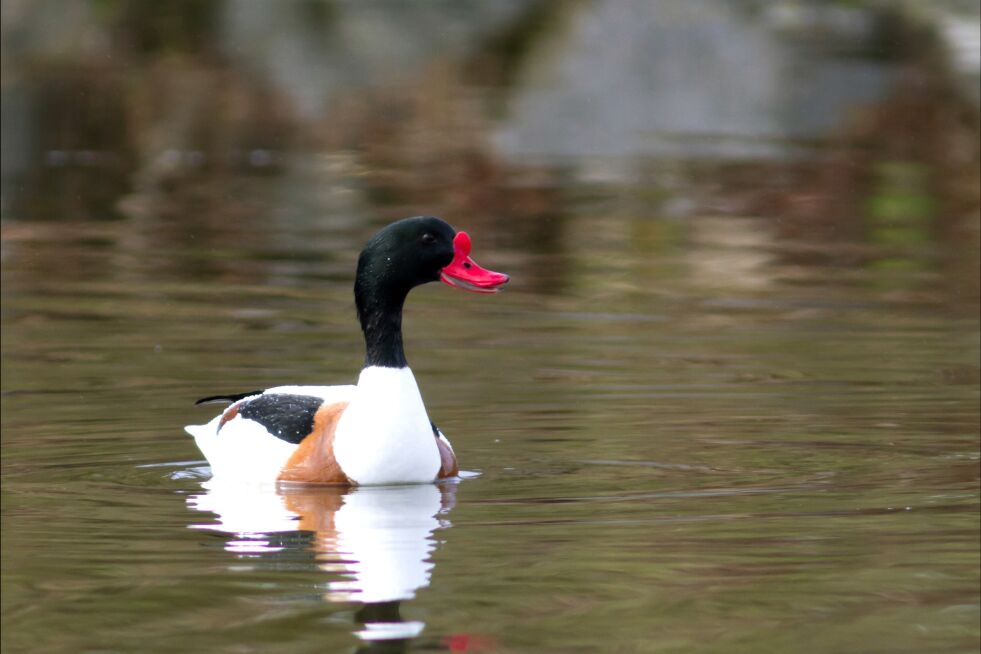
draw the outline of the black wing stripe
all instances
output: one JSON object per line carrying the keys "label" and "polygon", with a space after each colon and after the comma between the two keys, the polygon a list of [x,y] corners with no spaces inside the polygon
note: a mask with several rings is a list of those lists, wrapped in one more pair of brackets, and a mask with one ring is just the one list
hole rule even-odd
{"label": "black wing stripe", "polygon": [[248,397],[256,395],[260,395],[264,393],[264,389],[263,389],[237,394],[227,395],[218,395],[202,398],[196,401],[194,405],[199,405],[224,402],[233,403]]}

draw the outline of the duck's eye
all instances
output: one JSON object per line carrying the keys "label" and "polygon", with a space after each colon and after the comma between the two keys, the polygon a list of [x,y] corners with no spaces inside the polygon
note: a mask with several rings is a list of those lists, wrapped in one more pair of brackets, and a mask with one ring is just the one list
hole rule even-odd
{"label": "duck's eye", "polygon": [[424,233],[421,238],[421,242],[426,245],[430,245],[435,243],[436,239],[434,235],[430,233]]}

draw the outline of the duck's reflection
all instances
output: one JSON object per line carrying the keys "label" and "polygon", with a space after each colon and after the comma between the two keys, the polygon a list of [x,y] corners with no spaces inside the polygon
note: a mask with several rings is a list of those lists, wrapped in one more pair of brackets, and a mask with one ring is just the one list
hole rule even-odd
{"label": "duck's reflection", "polygon": [[400,601],[412,598],[417,590],[428,586],[433,565],[429,557],[437,545],[433,531],[450,525],[445,517],[455,502],[456,483],[387,487],[336,488],[332,487],[266,487],[224,483],[210,480],[203,483],[204,492],[190,497],[187,501],[192,508],[216,514],[216,522],[191,525],[195,528],[219,530],[236,536],[226,543],[226,549],[238,555],[259,555],[284,549],[275,536],[284,532],[306,531],[313,534],[312,547],[318,567],[332,574],[323,597],[328,601],[363,603],[355,618],[361,626],[355,634],[364,640],[392,645],[415,637],[424,629],[424,623],[401,620]]}

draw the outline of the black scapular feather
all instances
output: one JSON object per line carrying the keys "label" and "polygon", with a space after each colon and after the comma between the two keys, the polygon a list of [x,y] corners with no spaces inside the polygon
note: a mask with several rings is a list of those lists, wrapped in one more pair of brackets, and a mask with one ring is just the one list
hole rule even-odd
{"label": "black scapular feather", "polygon": [[248,397],[264,393],[264,389],[260,389],[238,394],[222,395],[209,396],[200,399],[195,402],[195,405],[199,405],[224,402],[229,403],[233,403]]}
{"label": "black scapular feather", "polygon": [[278,393],[274,394],[261,395],[240,405],[238,415],[246,419],[250,419],[260,424],[272,435],[289,443],[298,444],[312,432],[317,411],[323,403],[322,397]]}

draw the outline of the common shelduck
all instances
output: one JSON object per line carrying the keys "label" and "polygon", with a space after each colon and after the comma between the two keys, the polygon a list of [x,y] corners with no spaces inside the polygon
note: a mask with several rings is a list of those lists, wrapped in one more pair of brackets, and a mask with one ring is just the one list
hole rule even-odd
{"label": "common shelduck", "polygon": [[470,258],[471,241],[466,232],[456,232],[449,224],[433,216],[406,218],[384,228],[371,239],[359,256],[354,290],[357,312],[366,345],[365,363],[356,385],[330,386],[280,386],[260,391],[203,398],[198,404],[225,400],[232,404],[207,424],[185,426],[208,461],[214,478],[267,482],[290,482],[356,485],[423,483],[457,475],[459,470],[453,447],[428,416],[415,379],[405,357],[401,327],[403,304],[410,289],[438,279],[456,288],[479,293],[495,293],[510,279],[507,275],[483,269]]}

